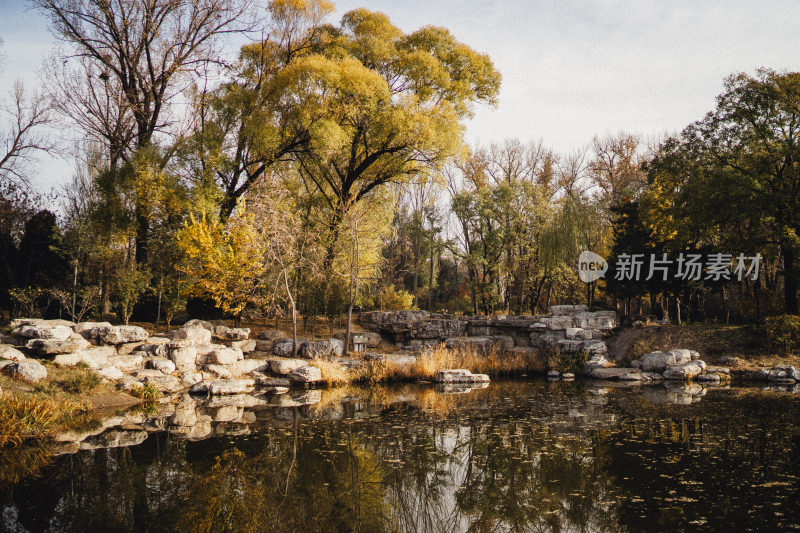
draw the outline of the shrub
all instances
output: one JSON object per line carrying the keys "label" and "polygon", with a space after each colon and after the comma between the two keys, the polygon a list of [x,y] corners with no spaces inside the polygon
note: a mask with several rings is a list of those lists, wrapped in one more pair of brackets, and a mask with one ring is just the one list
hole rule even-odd
{"label": "shrub", "polygon": [[67,377],[59,381],[58,384],[64,391],[72,393],[81,394],[90,392],[96,388],[100,383],[100,378],[93,372],[87,371],[73,373]]}
{"label": "shrub", "polygon": [[773,316],[766,319],[766,329],[769,342],[774,346],[780,346],[786,352],[796,349],[800,340],[800,316],[784,314],[784,315]]}
{"label": "shrub", "polygon": [[145,401],[154,401],[160,397],[161,395],[160,391],[157,389],[153,383],[146,383],[141,386],[135,386],[130,389],[130,394],[135,397],[141,399]]}
{"label": "shrub", "polygon": [[381,289],[377,296],[377,306],[382,309],[399,310],[407,310],[412,309],[414,301],[414,297],[407,291],[403,289],[396,290],[394,285],[389,285],[381,288]]}

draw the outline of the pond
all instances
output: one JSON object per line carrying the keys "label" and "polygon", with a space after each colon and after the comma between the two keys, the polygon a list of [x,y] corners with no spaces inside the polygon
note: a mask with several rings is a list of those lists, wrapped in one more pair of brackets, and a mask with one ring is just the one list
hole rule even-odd
{"label": "pond", "polygon": [[771,531],[800,529],[800,395],[742,387],[658,386],[624,388],[595,382],[549,382],[539,379],[497,382],[477,390],[444,390],[425,385],[302,391],[290,397],[182,398],[178,404],[125,414],[82,435],[66,435],[55,449],[61,454],[49,459],[46,451],[32,448],[4,452],[0,465],[0,530],[9,531],[448,531]]}

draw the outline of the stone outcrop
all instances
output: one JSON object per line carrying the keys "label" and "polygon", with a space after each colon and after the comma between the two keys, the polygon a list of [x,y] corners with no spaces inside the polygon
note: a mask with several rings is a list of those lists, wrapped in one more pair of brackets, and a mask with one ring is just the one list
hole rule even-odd
{"label": "stone outcrop", "polygon": [[438,383],[488,383],[490,380],[488,376],[484,374],[474,374],[465,369],[442,369],[435,373],[433,380]]}
{"label": "stone outcrop", "polygon": [[552,306],[550,316],[496,316],[484,318],[459,317],[422,311],[374,311],[362,313],[359,318],[360,324],[400,348],[412,350],[445,343],[452,347],[471,346],[483,349],[487,346],[498,345],[507,350],[517,347],[527,347],[539,349],[557,349],[563,352],[578,352],[585,351],[592,354],[607,354],[607,348],[603,340],[618,324],[616,314],[612,311],[589,312],[586,306],[577,305]]}

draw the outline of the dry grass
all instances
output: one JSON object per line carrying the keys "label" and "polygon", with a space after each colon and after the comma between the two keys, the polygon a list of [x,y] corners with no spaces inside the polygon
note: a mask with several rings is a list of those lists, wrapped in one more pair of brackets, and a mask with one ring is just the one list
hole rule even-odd
{"label": "dry grass", "polygon": [[487,352],[471,347],[452,349],[440,345],[423,352],[412,365],[401,365],[388,361],[377,361],[368,363],[359,373],[357,380],[371,382],[405,381],[410,380],[432,380],[437,370],[446,369],[463,368],[475,373],[483,373],[494,377],[532,372],[542,372],[545,368],[544,360],[536,351],[510,352],[494,347]]}
{"label": "dry grass", "polygon": [[18,445],[27,440],[42,438],[60,430],[76,427],[84,422],[89,409],[85,403],[66,400],[44,399],[33,395],[19,394],[0,397],[0,447]]}
{"label": "dry grass", "polygon": [[342,365],[338,362],[324,359],[313,359],[310,364],[320,369],[322,376],[322,380],[329,385],[338,385],[348,383],[354,381],[354,373],[349,371]]}

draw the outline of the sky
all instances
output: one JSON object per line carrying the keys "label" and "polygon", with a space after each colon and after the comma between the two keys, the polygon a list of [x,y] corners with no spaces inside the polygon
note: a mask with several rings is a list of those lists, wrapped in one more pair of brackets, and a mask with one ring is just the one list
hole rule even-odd
{"label": "sky", "polygon": [[[800,70],[800,35],[796,29],[800,14],[799,0],[695,0],[691,1],[619,0],[513,0],[509,1],[445,0],[338,0],[332,21],[338,20],[345,11],[358,7],[386,13],[406,33],[428,24],[448,27],[459,40],[490,56],[504,78],[497,107],[480,106],[467,125],[467,140],[472,144],[485,144],[511,137],[541,141],[558,152],[565,153],[586,148],[594,135],[613,134],[622,131],[639,134],[648,141],[679,131],[714,107],[714,97],[722,91],[724,78],[734,72],[754,73],[758,66],[791,71]],[[42,15],[29,9],[26,0],[0,0],[0,30],[5,58],[0,69],[0,95],[7,95],[15,80],[22,79],[30,91],[38,86],[42,62],[55,45]],[[73,174],[73,164],[65,159],[42,157],[33,183],[44,189],[61,184]]]}

